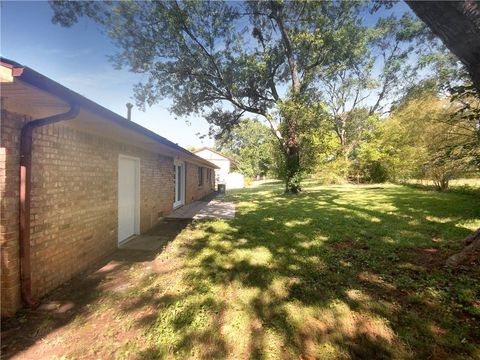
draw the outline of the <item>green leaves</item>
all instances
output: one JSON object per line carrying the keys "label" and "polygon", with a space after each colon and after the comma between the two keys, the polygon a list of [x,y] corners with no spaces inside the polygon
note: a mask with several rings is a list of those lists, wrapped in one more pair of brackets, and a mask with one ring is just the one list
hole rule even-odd
{"label": "green leaves", "polygon": [[247,119],[241,121],[227,133],[219,134],[216,139],[215,146],[218,150],[231,156],[235,159],[235,168],[248,178],[253,178],[259,175],[265,175],[273,170],[275,161],[274,152],[278,151],[278,144],[271,131],[268,127],[256,120],[252,119]]}

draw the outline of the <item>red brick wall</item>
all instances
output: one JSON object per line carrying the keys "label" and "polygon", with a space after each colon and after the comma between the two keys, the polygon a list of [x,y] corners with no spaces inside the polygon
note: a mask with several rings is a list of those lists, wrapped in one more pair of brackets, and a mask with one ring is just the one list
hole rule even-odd
{"label": "red brick wall", "polygon": [[82,270],[94,261],[117,248],[118,190],[118,156],[121,154],[140,158],[140,229],[142,233],[157,223],[158,217],[172,210],[173,178],[173,159],[104,138],[70,129],[59,123],[37,129],[34,136],[32,156],[31,238],[32,248],[32,287],[34,297],[39,297],[70,278],[74,274]]}
{"label": "red brick wall", "polygon": [[207,169],[205,166],[203,169],[203,185],[201,186],[198,185],[198,166],[191,163],[187,163],[186,168],[186,204],[190,203],[193,201],[200,199],[213,191],[215,187],[214,180],[214,171],[212,170],[211,182],[209,184],[207,177]]}
{"label": "red brick wall", "polygon": [[[64,122],[35,129],[33,136],[31,208],[31,236],[32,290],[34,298],[42,296],[94,262],[117,248],[118,208],[118,158],[121,154],[140,158],[140,231],[144,232],[156,224],[159,218],[172,211],[174,186],[173,158],[70,128]],[[0,233],[2,248],[2,315],[10,315],[19,307],[18,216],[19,132],[25,118],[2,111],[2,141],[0,189],[2,196],[2,212]],[[195,165],[187,164],[187,202],[198,199],[210,192],[211,187],[206,184],[206,173],[203,187],[199,188]]]}
{"label": "red brick wall", "polygon": [[1,254],[1,309],[2,315],[11,315],[20,307],[20,287],[19,264],[19,227],[18,223],[19,219],[19,205],[18,201],[19,193],[19,135],[22,125],[29,120],[24,116],[8,113],[2,110],[1,112],[0,141],[0,232]]}

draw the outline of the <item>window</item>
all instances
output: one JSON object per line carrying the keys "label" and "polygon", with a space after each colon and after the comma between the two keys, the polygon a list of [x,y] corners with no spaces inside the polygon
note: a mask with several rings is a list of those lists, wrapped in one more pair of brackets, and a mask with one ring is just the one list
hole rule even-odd
{"label": "window", "polygon": [[[174,188],[176,188],[176,182],[177,184],[176,180],[177,170],[175,164],[173,167],[174,180],[173,182],[174,184]],[[173,201],[175,204],[176,198],[176,193],[174,190],[173,195]]]}
{"label": "window", "polygon": [[203,167],[198,167],[198,186],[203,186]]}
{"label": "window", "polygon": [[211,182],[212,177],[211,176],[211,171],[212,171],[209,167],[207,170],[207,184],[211,185],[212,181]]}

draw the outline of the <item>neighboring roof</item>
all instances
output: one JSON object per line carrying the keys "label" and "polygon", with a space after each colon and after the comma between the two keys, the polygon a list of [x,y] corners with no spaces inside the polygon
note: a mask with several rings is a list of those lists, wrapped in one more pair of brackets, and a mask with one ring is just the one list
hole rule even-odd
{"label": "neighboring roof", "polygon": [[207,147],[203,147],[198,149],[197,149],[192,152],[195,153],[195,154],[201,151],[208,150],[231,161],[231,162],[235,163],[235,161],[234,159],[219,152],[211,148]]}
{"label": "neighboring roof", "polygon": [[12,75],[25,82],[31,85],[61,98],[70,103],[74,103],[110,120],[115,123],[147,137],[161,144],[194,157],[198,161],[213,168],[219,167],[163,137],[154,132],[149,130],[138,124],[123,117],[62,85],[51,79],[28,67],[0,56],[0,64],[8,68],[12,68]]}

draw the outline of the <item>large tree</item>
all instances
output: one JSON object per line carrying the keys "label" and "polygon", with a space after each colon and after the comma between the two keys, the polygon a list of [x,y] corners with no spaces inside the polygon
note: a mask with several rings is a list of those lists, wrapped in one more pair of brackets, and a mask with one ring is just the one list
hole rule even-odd
{"label": "large tree", "polygon": [[438,36],[449,49],[460,59],[467,69],[476,88],[480,92],[480,1],[476,0],[469,0],[465,1],[405,1],[419,18],[427,24],[434,34]]}
{"label": "large tree", "polygon": [[53,22],[66,26],[72,26],[82,16],[90,17],[103,26],[120,51],[111,58],[118,67],[128,67],[131,71],[147,75],[147,81],[135,87],[137,103],[152,105],[165,97],[173,101],[171,109],[176,115],[202,114],[211,124],[226,132],[248,114],[265,118],[277,140],[285,162],[286,192],[299,192],[300,155],[299,132],[302,126],[291,111],[279,111],[286,102],[303,103],[315,85],[315,73],[326,67],[341,64],[356,47],[356,33],[360,25],[356,15],[359,5],[354,2],[272,1],[252,2],[178,1],[81,2],[51,1],[54,12]]}

